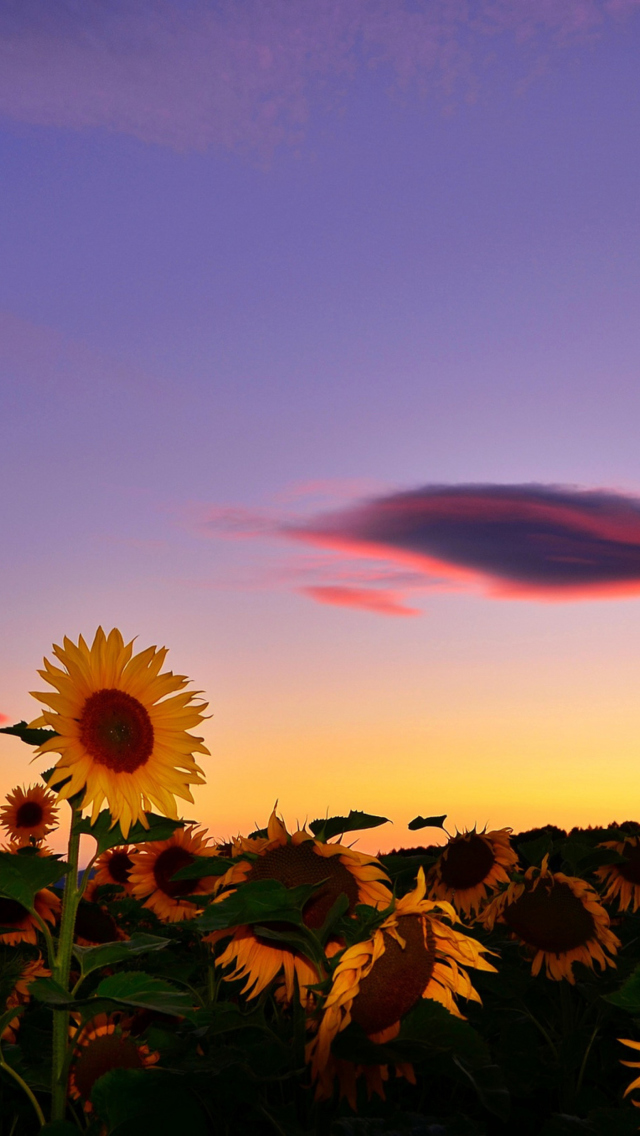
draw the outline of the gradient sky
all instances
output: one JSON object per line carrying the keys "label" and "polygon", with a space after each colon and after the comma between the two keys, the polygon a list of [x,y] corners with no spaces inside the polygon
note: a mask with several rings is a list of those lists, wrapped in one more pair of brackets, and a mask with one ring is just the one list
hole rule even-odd
{"label": "gradient sky", "polygon": [[[9,721],[36,716],[37,669],[54,642],[118,625],[127,639],[170,646],[169,664],[209,698],[207,783],[185,811],[221,838],[265,823],[276,799],[288,824],[355,808],[386,815],[395,822],[359,839],[358,848],[373,852],[432,838],[405,828],[412,816],[447,813],[451,826],[609,823],[640,814],[640,0],[223,0],[149,0],[132,8],[122,0],[0,0],[0,587],[0,712]],[[0,737],[4,791],[34,776],[21,742]]]}

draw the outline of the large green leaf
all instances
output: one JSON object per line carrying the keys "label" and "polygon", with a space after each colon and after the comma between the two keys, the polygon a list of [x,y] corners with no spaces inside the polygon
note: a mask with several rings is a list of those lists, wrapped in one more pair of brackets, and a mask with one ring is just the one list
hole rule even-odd
{"label": "large green leaf", "polygon": [[102,980],[94,992],[94,996],[99,999],[108,999],[121,1003],[155,1011],[169,1015],[190,1017],[194,1012],[193,995],[182,991],[167,981],[150,976],[143,972],[129,971],[110,976]]}
{"label": "large green leaf", "polygon": [[280,881],[265,879],[241,884],[235,892],[220,902],[211,903],[200,918],[194,924],[198,930],[207,933],[240,925],[261,923],[286,922],[299,927],[303,926],[302,909],[307,901],[325,881],[321,881],[316,884],[287,888]]}
{"label": "large green leaf", "polygon": [[222,875],[232,867],[236,861],[222,857],[196,857],[193,863],[187,865],[172,874],[171,880],[185,880],[198,879],[216,875]]}
{"label": "large green leaf", "polygon": [[184,1078],[151,1068],[147,1070],[119,1068],[111,1070],[96,1081],[91,1096],[92,1103],[101,1120],[105,1123],[109,1136],[174,1136],[178,1132],[187,1133],[191,1136],[211,1136],[205,1112],[197,1099],[184,1082]]}
{"label": "large green leaf", "polygon": [[53,737],[58,736],[54,730],[50,729],[30,729],[26,721],[23,720],[12,726],[0,728],[0,733],[17,736],[24,742],[32,746],[38,747],[48,740]]}
{"label": "large green leaf", "polygon": [[349,832],[374,828],[389,822],[388,818],[367,814],[361,811],[351,810],[348,817],[333,817],[311,821],[309,827],[317,839],[321,841],[326,841],[337,835]]}
{"label": "large green leaf", "polygon": [[186,824],[195,822],[180,820],[176,821],[153,813],[145,813],[149,828],[145,828],[139,821],[132,827],[125,839],[119,823],[113,825],[113,819],[109,810],[102,810],[93,825],[88,817],[77,822],[73,832],[92,836],[96,840],[98,853],[123,844],[134,844],[169,839],[178,828],[182,828]]}
{"label": "large green leaf", "polygon": [[447,813],[439,816],[430,816],[426,818],[418,816],[408,823],[407,827],[412,831],[427,827],[443,828]]}
{"label": "large green leaf", "polygon": [[52,856],[42,857],[35,854],[27,854],[0,852],[0,895],[15,900],[27,908],[32,909],[35,895],[40,890],[58,882],[69,870],[69,865]]}
{"label": "large green leaf", "polygon": [[107,943],[91,947],[83,947],[74,945],[73,951],[80,964],[82,979],[90,973],[105,966],[110,966],[139,954],[160,950],[172,942],[170,939],[138,932],[133,934],[129,940]]}

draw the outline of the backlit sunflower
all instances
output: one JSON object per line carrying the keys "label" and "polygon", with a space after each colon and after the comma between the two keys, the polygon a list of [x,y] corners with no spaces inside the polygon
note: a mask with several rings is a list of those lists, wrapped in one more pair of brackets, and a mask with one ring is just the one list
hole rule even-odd
{"label": "backlit sunflower", "polygon": [[204,831],[198,832],[194,825],[181,829],[177,829],[168,840],[150,842],[131,852],[132,867],[129,873],[129,880],[132,894],[144,902],[143,906],[152,910],[163,922],[177,922],[194,917],[201,910],[197,905],[183,897],[210,894],[214,889],[219,877],[214,876],[191,880],[173,880],[173,874],[193,863],[196,857],[218,855],[218,850],[210,845]]}
{"label": "backlit sunflower", "polygon": [[168,650],[151,647],[133,656],[133,642],[125,645],[120,631],[113,629],[107,638],[100,627],[90,649],[81,635],[77,645],[65,637],[63,649],[55,644],[53,650],[64,670],[44,660],[44,670],[38,672],[57,692],[33,694],[49,708],[30,724],[32,728],[52,727],[58,736],[48,739],[38,750],[39,755],[55,751],[61,754],[55,770],[71,779],[58,790],[58,799],[67,799],[83,791],[82,808],[92,806],[92,820],[96,819],[105,798],[115,824],[119,821],[125,838],[135,821],[148,826],[145,813],[154,807],[167,816],[177,819],[175,796],[194,802],[188,785],[204,783],[193,753],[209,754],[201,739],[186,732],[201,723],[206,703],[193,703],[194,692],[180,693],[189,681],[183,676],[159,672]]}
{"label": "backlit sunflower", "polygon": [[640,906],[640,836],[629,835],[621,841],[605,841],[597,846],[613,850],[624,857],[624,862],[606,865],[597,869],[595,873],[605,885],[606,889],[602,897],[603,902],[610,902],[617,898],[619,911],[625,911],[633,904],[632,910],[634,914]]}
{"label": "backlit sunflower", "polygon": [[76,915],[74,934],[74,941],[80,946],[95,946],[128,939],[129,937],[124,931],[120,929],[106,907],[96,902],[87,901],[83,899],[79,904]]}
{"label": "backlit sunflower", "polygon": [[497,921],[509,927],[512,937],[518,939],[533,953],[532,974],[537,976],[544,962],[547,977],[554,980],[566,979],[573,984],[575,980],[572,970],[573,962],[580,962],[594,970],[594,961],[602,968],[617,965],[605,952],[616,954],[620,941],[610,929],[610,920],[594,889],[582,879],[548,870],[548,855],[539,868],[533,865],[527,869],[522,882],[513,881],[503,893],[495,897],[483,912],[481,920],[490,931]]}
{"label": "backlit sunflower", "polygon": [[[28,909],[16,900],[0,896],[0,926],[3,930],[0,934],[0,942],[10,945],[15,945],[20,942],[36,944],[39,927],[37,920]],[[61,904],[60,899],[50,889],[42,889],[35,894],[34,907],[37,915],[48,924],[54,925],[60,912]]]}
{"label": "backlit sunflower", "polygon": [[430,896],[448,901],[460,912],[468,916],[478,912],[485,902],[489,894],[494,892],[501,883],[509,883],[509,872],[518,864],[518,858],[509,841],[510,828],[477,833],[475,828],[451,837],[427,876],[427,887]]}
{"label": "backlit sunflower", "polygon": [[[39,954],[36,959],[27,962],[17,980],[13,990],[6,1000],[6,1010],[17,1008],[27,1004],[30,999],[29,985],[37,978],[51,976],[51,971],[44,966],[42,958]],[[0,1036],[0,1040],[15,1044],[20,1023],[20,1018],[16,1017],[9,1022]]]}
{"label": "backlit sunflower", "polygon": [[[130,854],[134,851],[133,846],[124,845],[107,850],[101,854],[96,861],[94,868],[94,874],[88,886],[92,893],[97,887],[106,885],[117,886],[122,890],[120,894],[131,893],[131,885],[129,879],[129,873],[134,864]],[[88,899],[93,897],[86,893]]]}
{"label": "backlit sunflower", "polygon": [[57,826],[57,809],[55,805],[56,796],[38,784],[25,788],[18,787],[6,796],[7,804],[0,809],[0,823],[6,830],[11,839],[21,845],[29,844],[32,840],[37,842],[46,838]]}
{"label": "backlit sunflower", "polygon": [[[640,1077],[638,1077],[630,1083],[625,1091],[624,1096],[626,1096],[635,1089],[640,1088]],[[635,1050],[640,1050],[640,1042],[626,1039],[616,1039]],[[622,1065],[635,1069],[640,1067],[640,1062],[620,1061]],[[640,1108],[640,1102],[632,1099],[632,1103],[636,1108]]]}
{"label": "backlit sunflower", "polygon": [[[347,914],[352,914],[357,904],[366,904],[383,910],[393,901],[388,878],[378,860],[343,845],[320,842],[304,829],[289,834],[283,821],[277,817],[274,809],[269,821],[266,837],[240,838],[233,843],[235,856],[248,852],[257,854],[257,859],[240,859],[218,882],[216,890],[227,888],[234,890],[244,882],[269,879],[278,880],[288,887],[325,882],[312,896],[302,910],[303,923],[314,931],[320,929],[336,899],[344,893],[348,900]],[[217,962],[221,966],[235,965],[233,972],[225,977],[228,981],[247,979],[243,991],[250,998],[256,997],[281,973],[284,978],[284,1001],[290,1002],[294,995],[294,975],[297,975],[302,1000],[307,1001],[307,987],[320,981],[316,967],[299,952],[278,947],[274,942],[256,935],[251,927],[242,925],[233,930],[233,937]],[[230,935],[230,930],[212,933],[207,939],[211,944]]]}
{"label": "backlit sunflower", "polygon": [[68,1088],[70,1099],[81,1100],[86,1113],[94,1111],[90,1099],[95,1082],[110,1070],[118,1068],[141,1069],[155,1064],[159,1059],[159,1052],[150,1052],[148,1046],[132,1038],[127,1027],[129,1023],[120,1011],[109,1015],[99,1014],[81,1028],[75,1036],[75,1044],[70,1070]]}
{"label": "backlit sunflower", "polygon": [[[354,1111],[356,1107],[356,1081],[361,1072],[366,1076],[369,1095],[374,1091],[384,1098],[383,1082],[389,1077],[387,1066],[357,1066],[343,1060],[337,1061],[331,1056],[331,1045],[335,1037],[352,1021],[358,1023],[373,1042],[381,1044],[392,1040],[400,1031],[402,1018],[423,998],[437,1000],[454,1016],[463,1017],[455,1002],[456,996],[481,1001],[464,968],[469,966],[488,971],[497,969],[483,957],[489,951],[479,942],[448,925],[443,919],[459,922],[455,909],[447,902],[427,900],[424,870],[420,868],[415,889],[397,901],[394,910],[369,940],[355,944],[346,950],[334,971],[331,989],[324,1004],[318,1028],[306,1051],[318,1099],[327,1099],[332,1095],[334,1078],[338,1077],[341,1095],[346,1096]],[[415,1082],[412,1065],[406,1063],[396,1067],[396,1073]]]}

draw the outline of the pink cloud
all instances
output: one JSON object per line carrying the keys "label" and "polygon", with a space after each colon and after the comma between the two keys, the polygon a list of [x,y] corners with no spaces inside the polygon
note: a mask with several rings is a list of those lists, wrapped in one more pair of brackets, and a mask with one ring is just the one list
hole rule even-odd
{"label": "pink cloud", "polygon": [[8,716],[2,713],[0,713],[0,726],[4,726],[5,724],[9,723],[10,720]]}
{"label": "pink cloud", "polygon": [[422,614],[419,609],[408,607],[394,592],[336,585],[327,586],[311,586],[299,589],[301,593],[308,596],[319,603],[368,611],[383,615],[396,616],[410,616]]}

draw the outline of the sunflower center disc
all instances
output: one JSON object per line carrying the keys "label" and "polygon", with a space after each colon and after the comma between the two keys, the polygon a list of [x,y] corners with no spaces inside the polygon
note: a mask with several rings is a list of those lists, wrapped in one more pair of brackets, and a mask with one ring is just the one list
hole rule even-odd
{"label": "sunflower center disc", "polygon": [[405,949],[392,937],[384,931],[385,953],[376,960],[370,973],[360,981],[358,994],[353,1003],[350,1016],[369,1034],[375,1034],[390,1027],[408,1013],[419,1000],[432,976],[435,962],[435,938],[429,928],[428,918],[424,920],[424,934],[422,917],[415,915],[408,915],[398,918],[398,932],[406,942]]}
{"label": "sunflower center disc", "polygon": [[178,845],[173,845],[161,852],[155,861],[153,869],[154,878],[158,889],[171,898],[176,898],[191,894],[198,885],[198,880],[172,880],[173,874],[182,868],[193,863],[196,857]]}
{"label": "sunflower center disc", "polygon": [[0,934],[3,927],[14,927],[20,925],[28,915],[28,910],[16,900],[0,897]]}
{"label": "sunflower center disc", "polygon": [[346,894],[349,902],[348,912],[352,913],[358,901],[358,887],[357,880],[345,865],[341,863],[338,856],[324,857],[315,852],[313,839],[298,844],[288,843],[269,850],[254,862],[247,876],[246,880],[277,879],[287,887],[294,887],[306,884],[314,884],[326,881],[305,904],[302,913],[305,926],[312,928],[321,928],[335,900],[342,894]]}
{"label": "sunflower center disc", "polygon": [[34,828],[41,824],[43,819],[43,810],[41,805],[35,801],[26,801],[17,808],[16,819],[16,827],[23,828]]}
{"label": "sunflower center disc", "polygon": [[527,890],[514,902],[504,908],[504,919],[508,926],[524,941],[537,949],[558,954],[584,945],[594,935],[595,925],[593,917],[567,884],[562,882],[548,883],[541,881],[535,890]]}
{"label": "sunflower center disc", "polygon": [[130,1040],[114,1034],[105,1034],[90,1041],[75,1063],[74,1070],[75,1083],[83,1099],[89,1100],[93,1086],[97,1079],[110,1070],[116,1068],[143,1068],[143,1063],[136,1045]]}
{"label": "sunflower center disc", "polygon": [[117,773],[132,773],[147,762],[153,750],[154,738],[153,727],[147,710],[138,700],[118,688],[98,690],[87,698],[80,717],[80,741],[93,759]]}
{"label": "sunflower center disc", "polygon": [[117,884],[126,884],[128,881],[128,874],[133,865],[133,863],[129,856],[124,852],[114,852],[108,860],[108,873]]}
{"label": "sunflower center disc", "polygon": [[615,866],[622,878],[628,882],[636,884],[640,884],[640,845],[633,845],[629,843],[625,843],[623,855],[625,856],[627,862],[616,864]]}
{"label": "sunflower center disc", "polygon": [[476,886],[485,880],[495,862],[495,856],[491,846],[480,836],[475,834],[470,837],[463,837],[452,841],[441,855],[439,866],[441,878],[446,885],[453,889],[468,889]]}
{"label": "sunflower center disc", "polygon": [[88,901],[81,901],[78,908],[75,926],[75,934],[80,937],[96,945],[114,942],[117,938],[117,926],[112,916],[99,905]]}

